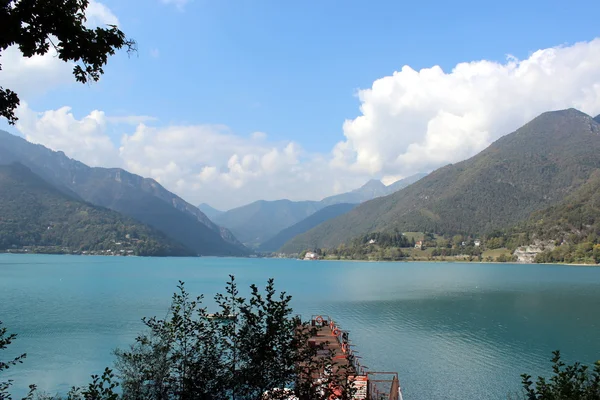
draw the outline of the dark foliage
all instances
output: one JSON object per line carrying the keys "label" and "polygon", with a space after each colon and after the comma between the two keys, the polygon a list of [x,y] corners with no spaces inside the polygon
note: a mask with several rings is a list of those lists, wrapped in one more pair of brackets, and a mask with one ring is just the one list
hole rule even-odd
{"label": "dark foliage", "polygon": [[150,331],[138,337],[135,344],[127,350],[117,350],[117,368],[120,374],[124,399],[215,399],[262,400],[266,392],[271,392],[270,400],[289,396],[277,389],[293,387],[296,395],[301,399],[311,400],[328,399],[334,385],[345,387],[346,399],[351,391],[347,386],[347,374],[324,377],[320,384],[306,378],[324,369],[327,363],[331,364],[331,357],[316,357],[318,347],[309,347],[307,341],[312,332],[308,324],[293,316],[290,306],[291,296],[275,291],[273,280],[269,280],[263,293],[253,284],[249,299],[240,296],[233,275],[226,288],[226,294],[217,294],[214,298],[220,312],[210,315],[203,304],[203,296],[192,299],[181,281],[178,292],[174,294],[169,317],[163,320],[152,318],[143,320]]}
{"label": "dark foliage", "polygon": [[161,256],[174,255],[186,256],[193,255],[191,251],[172,241],[160,233],[138,222],[107,209],[94,206],[60,192],[21,164],[13,164],[6,166],[0,165],[0,250],[10,250],[28,248],[32,252],[71,252],[111,250],[113,253],[143,255]]}
{"label": "dark foliage", "polygon": [[600,400],[600,361],[596,363],[591,374],[588,367],[577,362],[572,365],[567,365],[561,361],[560,351],[555,351],[552,359],[553,367],[553,376],[549,379],[540,376],[534,384],[529,374],[522,374],[522,381],[525,392],[525,399],[530,400]]}
{"label": "dark foliage", "polygon": [[600,263],[600,171],[595,171],[588,181],[558,204],[540,212],[535,213],[530,220],[516,228],[515,231],[524,232],[533,239],[539,239],[547,241],[553,241],[558,246],[553,249],[549,249],[537,256],[536,262],[567,262]]}
{"label": "dark foliage", "polygon": [[[8,334],[7,328],[2,326],[4,324],[0,320],[0,351],[6,349],[16,338],[16,334]],[[26,356],[26,354],[22,354],[12,359],[5,361],[4,362],[0,356],[0,374],[14,365],[22,363]],[[12,398],[8,390],[14,381],[10,380],[4,382],[0,380],[0,400],[11,400]],[[24,400],[28,400],[32,399],[35,390],[35,386],[31,384],[29,393]]]}
{"label": "dark foliage", "polygon": [[[0,54],[10,46],[17,45],[25,58],[45,54],[52,48],[55,49],[60,60],[75,63],[73,73],[76,81],[83,83],[99,80],[109,56],[114,55],[116,50],[127,47],[130,52],[136,49],[135,41],[126,38],[124,33],[113,25],[91,29],[85,26],[86,19],[85,14],[89,0],[48,0],[20,1],[0,0]],[[19,104],[18,95],[9,89],[0,87],[0,116],[7,118],[10,124],[14,124],[17,119],[14,112]]]}

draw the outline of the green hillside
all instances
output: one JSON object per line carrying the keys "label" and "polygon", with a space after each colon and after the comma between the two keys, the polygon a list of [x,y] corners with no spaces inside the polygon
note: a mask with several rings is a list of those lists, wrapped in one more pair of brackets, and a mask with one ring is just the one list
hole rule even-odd
{"label": "green hillside", "polygon": [[543,114],[516,131],[499,139],[479,154],[465,161],[440,168],[412,185],[391,195],[366,202],[344,215],[328,221],[293,239],[289,244],[308,243],[324,248],[334,247],[366,233],[376,231],[385,232],[396,228],[402,231],[426,231],[444,234],[481,234],[513,225],[528,218],[532,213],[558,203],[587,180],[593,171],[600,168],[600,124],[589,116],[574,109],[567,109]]}
{"label": "green hillside", "polygon": [[[287,242],[296,236],[305,232],[313,228],[321,223],[330,219],[346,213],[356,207],[356,204],[335,204],[324,208],[318,211],[299,222],[283,230],[270,239],[263,243],[258,250],[262,252],[274,252],[278,250]],[[280,251],[289,253],[298,252],[306,249],[309,245],[298,247],[295,250],[283,248]]]}
{"label": "green hillside", "polygon": [[537,239],[554,241],[559,246],[555,249],[538,256],[538,262],[600,262],[600,170],[594,172],[586,183],[569,195],[560,203],[541,211],[535,212],[529,220],[519,225],[514,231],[518,233],[526,233],[532,242]]}
{"label": "green hillside", "polygon": [[213,223],[198,209],[164,188],[155,180],[139,176],[118,168],[92,168],[80,162],[67,157],[61,152],[55,152],[40,145],[32,144],[19,137],[0,130],[0,163],[5,165],[14,162],[18,162],[28,167],[35,173],[64,193],[78,198],[95,205],[108,208],[135,219],[162,232],[175,242],[180,243],[200,255],[235,256],[246,255],[250,253],[234,236],[231,232]]}
{"label": "green hillside", "polygon": [[60,191],[35,174],[25,166],[16,164],[0,165],[0,250],[21,250],[28,247],[31,251],[46,252],[105,252],[109,250],[114,254],[120,254],[156,256],[189,256],[195,254],[183,246],[168,239],[165,235],[138,222],[110,210],[85,203]]}

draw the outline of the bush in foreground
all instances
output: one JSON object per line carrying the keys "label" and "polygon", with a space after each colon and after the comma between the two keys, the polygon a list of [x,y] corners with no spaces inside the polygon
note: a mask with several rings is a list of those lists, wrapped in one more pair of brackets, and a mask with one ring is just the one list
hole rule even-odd
{"label": "bush in foreground", "polygon": [[[139,399],[162,400],[198,399],[207,400],[263,400],[290,399],[290,390],[298,400],[324,400],[335,394],[340,400],[350,399],[353,391],[348,381],[350,370],[342,368],[326,374],[333,364],[333,353],[317,354],[323,347],[309,346],[308,341],[315,329],[292,314],[291,297],[284,292],[278,293],[275,289],[273,279],[269,280],[263,292],[253,284],[249,298],[242,298],[232,275],[224,293],[215,296],[218,312],[211,315],[203,304],[203,296],[192,298],[181,281],[173,297],[168,316],[164,319],[150,318],[142,320],[148,329],[127,349],[116,350],[115,375],[108,367],[101,376],[92,376],[92,382],[85,388],[73,388],[67,395],[67,400],[130,400]],[[0,386],[0,400],[10,399],[7,393],[10,382]],[[37,394],[38,399],[59,399],[55,397]],[[15,336],[11,335],[1,349],[6,347]],[[28,399],[34,399],[34,387]],[[23,356],[13,361],[10,365],[22,360]]]}

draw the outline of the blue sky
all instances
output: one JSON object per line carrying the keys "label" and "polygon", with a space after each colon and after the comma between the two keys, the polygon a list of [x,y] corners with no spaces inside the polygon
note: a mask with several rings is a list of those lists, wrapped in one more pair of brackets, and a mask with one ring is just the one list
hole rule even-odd
{"label": "blue sky", "polygon": [[[522,58],[537,49],[592,39],[598,32],[598,2],[530,1],[483,2],[479,1],[440,1],[418,2],[383,1],[307,1],[303,2],[208,0],[189,1],[182,9],[155,0],[133,1],[105,0],[105,4],[117,15],[125,32],[139,42],[139,55],[129,59],[124,53],[112,60],[100,85],[73,92],[71,88],[33,103],[38,109],[49,109],[76,102],[75,113],[81,115],[97,108],[117,114],[153,115],[165,123],[224,123],[240,134],[263,131],[273,138],[297,140],[309,150],[328,151],[341,137],[343,120],[358,116],[358,102],[354,95],[357,89],[369,87],[375,79],[389,74],[407,64],[417,69],[439,65],[447,71],[459,62],[483,59],[503,61],[508,53]],[[157,48],[159,57],[153,58],[151,52]]]}
{"label": "blue sky", "polygon": [[[597,16],[600,10],[597,2],[521,1],[488,2],[310,1],[303,2],[208,0],[173,1],[155,0],[102,0],[119,20],[120,27],[139,43],[139,54],[129,57],[123,52],[112,58],[100,83],[86,86],[65,82],[39,94],[34,91],[23,99],[30,109],[40,112],[70,106],[75,119],[81,119],[96,109],[112,116],[152,116],[154,127],[224,125],[236,136],[248,137],[254,132],[266,132],[271,147],[292,141],[301,146],[305,157],[328,156],[336,144],[345,140],[344,121],[362,116],[357,90],[370,88],[376,80],[389,76],[406,65],[417,71],[439,65],[448,75],[458,63],[487,60],[505,64],[509,53],[522,61],[538,50],[593,40],[598,34]],[[390,172],[370,167],[331,190],[344,190],[370,177],[380,178]],[[134,132],[120,124],[112,124],[103,131],[118,148],[122,135]],[[204,200],[203,194],[187,195],[195,200]],[[322,189],[316,196],[332,194]],[[329,182],[322,187],[335,187],[335,182]]]}

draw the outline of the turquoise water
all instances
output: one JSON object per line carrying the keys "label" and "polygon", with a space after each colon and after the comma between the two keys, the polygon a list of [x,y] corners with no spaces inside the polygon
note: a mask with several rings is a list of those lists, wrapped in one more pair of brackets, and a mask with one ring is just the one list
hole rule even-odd
{"label": "turquoise water", "polygon": [[[308,318],[313,313],[329,314],[351,332],[350,336],[371,371],[398,371],[405,400],[454,399],[501,399],[520,389],[520,374],[524,372],[535,374],[549,372],[551,350],[560,349],[567,360],[591,363],[600,358],[600,268],[541,265],[422,263],[311,262],[273,259],[225,259],[213,258],[167,259],[25,255],[0,255],[0,320],[19,336],[9,353],[28,352],[26,362],[0,377],[15,379],[15,393],[22,393],[30,382],[51,393],[66,391],[71,385],[87,383],[90,374],[100,372],[113,361],[112,350],[118,346],[126,346],[144,328],[140,320],[144,315],[164,317],[178,280],[183,280],[192,294],[205,293],[209,298],[222,289],[229,273],[234,274],[241,285],[262,284],[270,277],[275,277],[277,288],[293,294],[295,311]],[[0,355],[4,360],[8,354],[5,350]]]}

